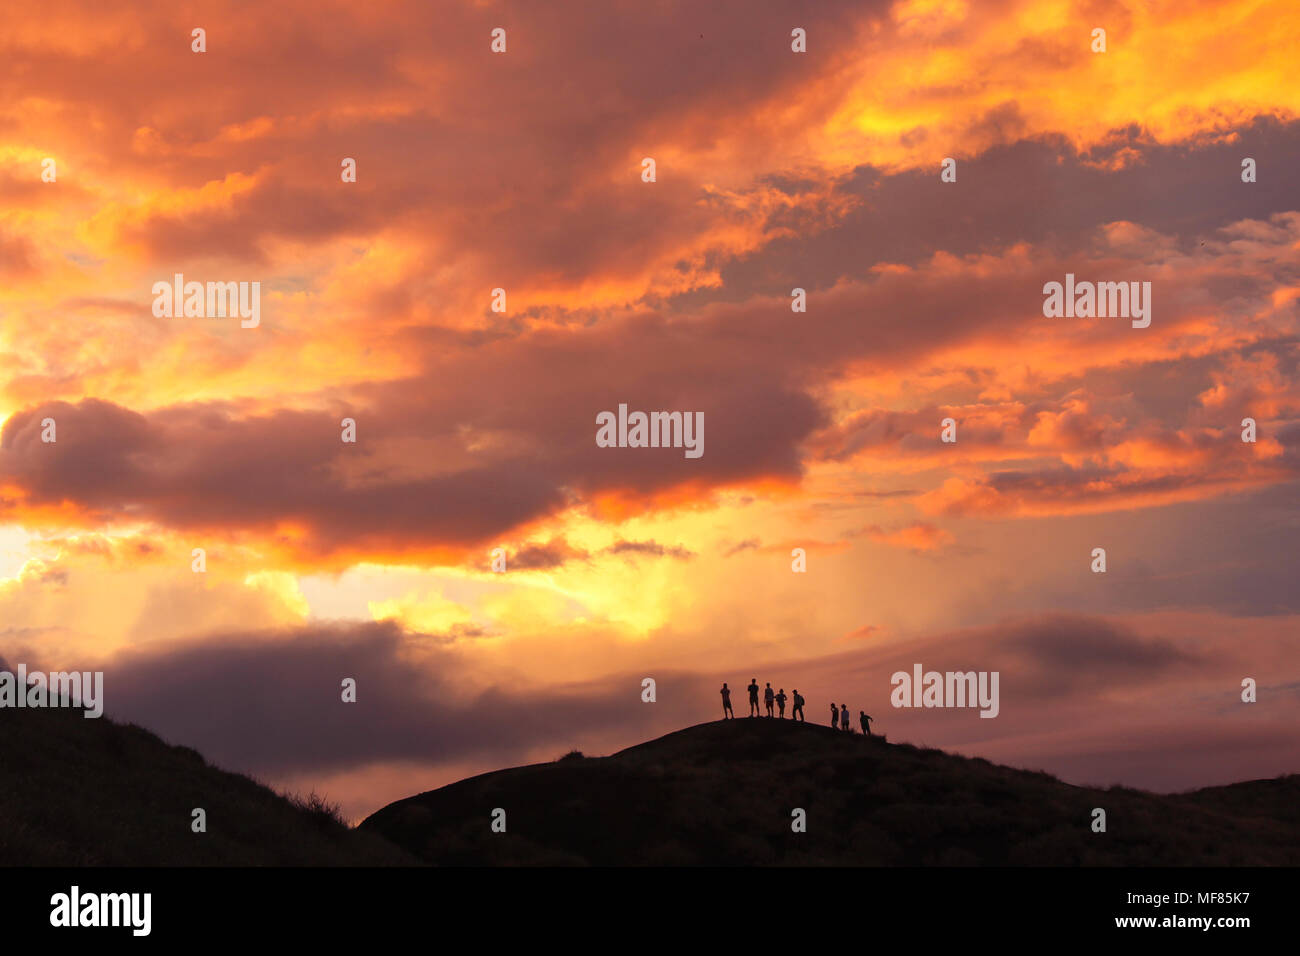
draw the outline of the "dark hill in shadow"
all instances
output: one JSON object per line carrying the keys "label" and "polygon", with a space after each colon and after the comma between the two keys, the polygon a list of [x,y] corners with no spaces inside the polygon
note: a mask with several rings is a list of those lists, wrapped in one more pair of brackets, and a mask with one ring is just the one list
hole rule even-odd
{"label": "dark hill in shadow", "polygon": [[[779,720],[740,718],[695,726],[602,758],[565,757],[560,760],[485,774],[390,804],[362,822],[361,830],[381,834],[427,862],[442,864],[931,865],[1300,865],[1300,775],[1173,795],[1160,795],[1124,788],[1095,789],[1070,786],[1045,773],[1016,770],[973,759],[836,732],[826,727]],[[1107,812],[1107,833],[1091,831],[1092,811],[1098,806]],[[491,832],[491,814],[498,807],[506,811],[507,833]],[[807,833],[791,832],[792,809],[807,811]]]}
{"label": "dark hill in shadow", "polygon": [[[106,718],[85,719],[80,709],[0,709],[0,866],[302,865],[378,865],[419,863],[378,835],[348,828],[320,801],[287,799],[249,778],[210,767],[193,749],[171,746],[138,726],[118,724]],[[206,810],[207,833],[191,832],[192,809]]]}

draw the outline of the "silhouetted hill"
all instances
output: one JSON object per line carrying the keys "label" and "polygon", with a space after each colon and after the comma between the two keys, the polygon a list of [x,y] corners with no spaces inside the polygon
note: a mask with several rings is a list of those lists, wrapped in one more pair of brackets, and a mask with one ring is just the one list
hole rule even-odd
{"label": "silhouetted hill", "polygon": [[[743,718],[694,726],[603,758],[566,757],[558,761],[488,773],[390,804],[362,822],[361,830],[379,833],[428,862],[443,864],[1178,865],[1300,864],[1300,775],[1256,781],[1177,795],[1159,795],[1123,788],[1095,789],[1070,786],[1045,773],[1021,771],[937,751],[839,733],[815,724]],[[498,807],[506,811],[507,833],[491,832],[491,813]],[[791,832],[792,809],[807,811],[807,833]],[[1107,833],[1091,831],[1094,807],[1106,809]]]}
{"label": "silhouetted hill", "polygon": [[[245,777],[213,768],[189,748],[170,746],[139,727],[83,718],[76,710],[0,710],[0,865],[247,865],[540,864],[1183,865],[1300,865],[1300,775],[1254,781],[1174,795],[1069,786],[1048,775],[832,731],[827,727],[761,718],[698,725],[599,759],[578,756],[485,774],[390,804],[350,831],[324,810],[290,800]],[[507,833],[491,833],[490,818],[496,806],[507,811]],[[208,833],[191,833],[191,810],[207,811]],[[791,809],[807,811],[807,833],[791,833]],[[1107,833],[1091,832],[1092,808],[1107,810]]]}
{"label": "silhouetted hill", "polygon": [[[327,807],[288,800],[249,778],[210,767],[195,750],[169,745],[139,727],[83,717],[80,710],[52,709],[0,709],[0,865],[379,865],[418,862],[377,835],[351,830],[332,817]],[[192,809],[206,810],[207,833],[191,832]]]}

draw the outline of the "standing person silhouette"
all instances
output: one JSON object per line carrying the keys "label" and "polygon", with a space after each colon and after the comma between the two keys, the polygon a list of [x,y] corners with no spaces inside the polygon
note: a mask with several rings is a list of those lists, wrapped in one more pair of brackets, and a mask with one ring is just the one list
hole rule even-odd
{"label": "standing person silhouette", "polygon": [[734,713],[730,699],[730,691],[725,681],[720,691],[724,713],[724,720],[729,717],[734,720]]}
{"label": "standing person silhouette", "polygon": [[865,714],[865,711],[860,711],[860,724],[864,735],[871,736],[870,725],[871,717]]}
{"label": "standing person silhouette", "polygon": [[793,691],[793,700],[792,719],[796,719],[800,721],[804,720],[803,706],[805,702],[803,698],[795,688]]}
{"label": "standing person silhouette", "polygon": [[751,678],[751,683],[748,687],[750,710],[750,717],[759,716],[758,697],[759,688],[755,678]]}
{"label": "standing person silhouette", "polygon": [[764,693],[764,700],[767,717],[773,717],[774,693],[768,681]]}
{"label": "standing person silhouette", "polygon": [[846,704],[843,705],[840,713],[841,723],[841,729],[851,734],[850,717],[849,711]]}
{"label": "standing person silhouette", "polygon": [[783,688],[781,688],[775,698],[778,708],[779,714],[777,715],[783,720],[784,716],[785,705],[787,698]]}
{"label": "standing person silhouette", "polygon": [[837,705],[832,701],[830,705],[831,711],[831,716],[830,725],[833,730],[838,728],[839,720],[839,710]]}

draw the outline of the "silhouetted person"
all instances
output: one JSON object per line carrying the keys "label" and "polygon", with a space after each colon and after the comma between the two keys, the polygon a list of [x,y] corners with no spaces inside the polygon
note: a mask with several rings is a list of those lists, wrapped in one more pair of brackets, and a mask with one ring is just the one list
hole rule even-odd
{"label": "silhouetted person", "polygon": [[839,722],[839,707],[832,701],[830,705],[831,713],[830,725],[833,730],[838,728]]}
{"label": "silhouetted person", "polygon": [[751,683],[748,687],[749,696],[750,712],[749,717],[759,716],[758,699],[759,688],[755,678],[751,678]]}
{"label": "silhouetted person", "polygon": [[792,719],[804,720],[803,706],[805,702],[804,698],[800,695],[796,688],[793,692],[793,700]]}
{"label": "silhouetted person", "polygon": [[722,703],[724,710],[724,720],[729,717],[734,720],[734,713],[730,699],[730,691],[725,681],[720,691],[722,699]]}
{"label": "silhouetted person", "polygon": [[863,711],[860,711],[860,724],[864,735],[871,736],[870,725],[872,718]]}
{"label": "silhouetted person", "polygon": [[773,707],[774,703],[774,692],[770,686],[770,682],[767,682],[764,694],[764,700],[767,717],[774,717]]}
{"label": "silhouetted person", "polygon": [[843,705],[840,714],[842,731],[843,730],[851,733],[850,716],[847,705]]}
{"label": "silhouetted person", "polygon": [[785,702],[786,704],[787,697],[784,692],[783,688],[781,688],[775,698],[778,708],[778,717],[784,719]]}

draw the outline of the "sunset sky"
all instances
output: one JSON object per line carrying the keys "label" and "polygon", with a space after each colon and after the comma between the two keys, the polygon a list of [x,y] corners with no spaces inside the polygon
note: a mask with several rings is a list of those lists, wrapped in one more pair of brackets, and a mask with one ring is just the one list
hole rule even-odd
{"label": "sunset sky", "polygon": [[[280,788],[324,791],[352,817],[466,775],[579,750],[599,755],[720,714],[718,686],[728,680],[741,714],[750,677],[805,695],[809,720],[825,722],[831,700],[868,712],[887,736],[1086,782],[1174,790],[1300,771],[1300,597],[1294,560],[1300,523],[1300,5],[1278,2],[841,2],[517,3],[50,3],[0,12],[0,658],[32,668],[105,671],[105,711]],[[912,668],[1001,672],[1001,714],[891,708],[889,675]],[[705,451],[596,447],[596,415],[618,408],[703,412]],[[1152,283],[1152,320],[1043,317],[1043,284],[1078,279]],[[261,282],[260,319],[154,316],[153,284],[185,280]],[[358,681],[357,704],[339,701],[344,677]],[[1240,701],[1245,677],[1258,681],[1258,703]],[[657,680],[657,702],[641,702],[642,678]],[[957,442],[940,442],[942,419],[957,421]],[[792,572],[791,549],[806,549],[807,573]]]}

